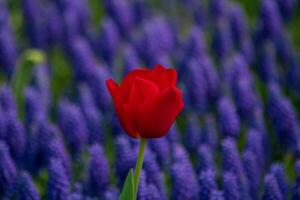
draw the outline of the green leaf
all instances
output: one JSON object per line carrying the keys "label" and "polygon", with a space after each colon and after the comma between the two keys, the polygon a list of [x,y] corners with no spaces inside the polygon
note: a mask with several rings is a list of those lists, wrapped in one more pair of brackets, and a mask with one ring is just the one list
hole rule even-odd
{"label": "green leaf", "polygon": [[131,168],[127,176],[124,184],[123,187],[122,191],[120,195],[119,200],[134,200],[136,199],[135,194],[136,196],[134,189],[134,182],[132,169]]}

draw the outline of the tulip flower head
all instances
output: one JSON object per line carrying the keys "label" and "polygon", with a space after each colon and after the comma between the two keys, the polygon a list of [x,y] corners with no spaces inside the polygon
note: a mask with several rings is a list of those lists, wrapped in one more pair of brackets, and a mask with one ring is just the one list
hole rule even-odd
{"label": "tulip flower head", "polygon": [[136,69],[129,73],[119,85],[111,79],[106,81],[107,87],[114,101],[114,106],[121,124],[125,131],[133,138],[158,138],[165,135],[183,108],[184,103],[183,103],[181,91],[176,87],[177,79],[177,72],[173,69],[167,69],[160,65],[156,65],[153,69]]}

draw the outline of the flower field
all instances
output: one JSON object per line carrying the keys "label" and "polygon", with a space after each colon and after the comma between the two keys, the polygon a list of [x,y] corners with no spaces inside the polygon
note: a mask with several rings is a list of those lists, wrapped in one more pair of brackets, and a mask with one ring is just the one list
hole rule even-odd
{"label": "flower field", "polygon": [[[300,200],[300,0],[255,0],[251,1],[225,0],[79,0],[0,0],[0,200],[118,200],[120,196],[128,172],[135,167],[139,149],[139,138],[147,138],[144,160],[140,173],[137,200]],[[140,67],[146,67],[139,76],[130,76],[133,70],[141,72]],[[159,95],[161,99],[154,101],[152,96]],[[144,106],[140,102],[153,99]],[[167,130],[175,118],[176,122]],[[120,99],[129,104],[124,106]]]}

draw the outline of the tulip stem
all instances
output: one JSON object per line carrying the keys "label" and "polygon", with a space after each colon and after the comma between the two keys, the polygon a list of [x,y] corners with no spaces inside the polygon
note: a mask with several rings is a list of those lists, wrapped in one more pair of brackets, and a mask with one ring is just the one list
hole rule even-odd
{"label": "tulip stem", "polygon": [[135,169],[134,174],[134,178],[135,192],[137,195],[138,190],[140,174],[142,168],[144,156],[145,149],[147,142],[147,140],[143,138],[141,138],[140,141],[141,141],[140,144],[139,151],[138,155]]}

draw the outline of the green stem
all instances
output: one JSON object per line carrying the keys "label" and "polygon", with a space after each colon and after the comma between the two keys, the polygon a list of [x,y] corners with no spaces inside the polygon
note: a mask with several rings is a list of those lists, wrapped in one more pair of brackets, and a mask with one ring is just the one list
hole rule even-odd
{"label": "green stem", "polygon": [[138,190],[140,174],[142,168],[144,156],[145,149],[147,142],[147,140],[143,138],[141,138],[141,140],[139,141],[141,141],[140,145],[139,150],[137,161],[134,173],[134,180],[135,192],[137,195]]}

